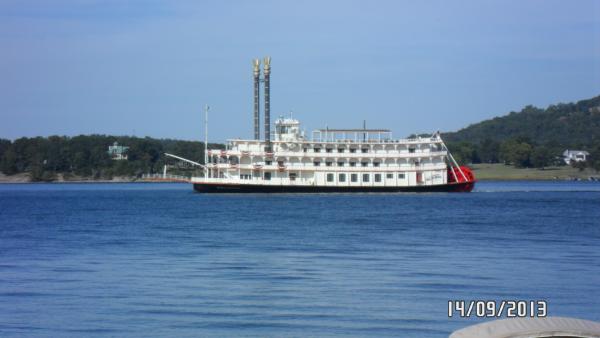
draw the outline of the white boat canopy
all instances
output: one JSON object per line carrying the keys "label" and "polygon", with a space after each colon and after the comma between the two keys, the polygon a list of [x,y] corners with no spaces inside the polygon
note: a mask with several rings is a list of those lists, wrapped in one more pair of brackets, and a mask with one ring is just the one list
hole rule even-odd
{"label": "white boat canopy", "polygon": [[559,337],[582,338],[600,338],[600,323],[592,321],[572,318],[560,317],[547,317],[545,318],[516,318],[497,320],[467,327],[456,331],[451,334],[449,338],[526,338]]}

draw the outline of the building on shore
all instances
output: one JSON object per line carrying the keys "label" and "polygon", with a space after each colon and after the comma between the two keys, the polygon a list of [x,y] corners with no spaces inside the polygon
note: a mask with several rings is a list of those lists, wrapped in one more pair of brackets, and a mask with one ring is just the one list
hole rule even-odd
{"label": "building on shore", "polygon": [[128,159],[128,155],[127,153],[129,149],[129,147],[120,145],[115,141],[113,145],[108,147],[108,153],[113,160],[126,160]]}
{"label": "building on shore", "polygon": [[588,156],[589,156],[589,152],[580,150],[570,150],[568,149],[563,152],[563,159],[568,166],[574,162],[584,162],[586,161]]}

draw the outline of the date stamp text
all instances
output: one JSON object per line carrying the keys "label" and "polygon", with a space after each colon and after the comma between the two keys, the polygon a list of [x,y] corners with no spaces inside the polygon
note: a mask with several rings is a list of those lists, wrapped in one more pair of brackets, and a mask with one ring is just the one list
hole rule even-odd
{"label": "date stamp text", "polygon": [[543,300],[456,300],[448,300],[448,317],[461,317],[465,318],[472,317],[494,318],[507,317],[505,318],[524,317],[547,317],[547,301]]}

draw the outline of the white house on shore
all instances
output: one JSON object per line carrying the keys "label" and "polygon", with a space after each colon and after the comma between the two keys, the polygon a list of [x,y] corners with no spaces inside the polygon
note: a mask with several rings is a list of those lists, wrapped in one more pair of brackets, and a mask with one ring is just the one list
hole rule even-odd
{"label": "white house on shore", "polygon": [[563,158],[566,164],[570,165],[571,163],[576,162],[582,162],[586,161],[588,156],[589,156],[589,152],[585,151],[577,150],[568,150],[568,149],[563,152]]}
{"label": "white house on shore", "polygon": [[113,145],[108,147],[108,153],[113,160],[126,160],[128,159],[128,155],[127,153],[129,149],[129,147],[120,145],[115,141]]}

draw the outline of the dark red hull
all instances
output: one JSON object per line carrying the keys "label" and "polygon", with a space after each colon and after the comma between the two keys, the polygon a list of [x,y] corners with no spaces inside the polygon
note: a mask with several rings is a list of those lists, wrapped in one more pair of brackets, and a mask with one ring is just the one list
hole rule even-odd
{"label": "dark red hull", "polygon": [[466,182],[452,183],[441,185],[427,185],[400,187],[380,186],[365,187],[351,186],[286,186],[282,185],[278,186],[274,185],[269,186],[265,185],[239,184],[212,184],[198,183],[194,184],[194,190],[198,192],[207,193],[327,193],[374,192],[466,192],[470,192],[474,187],[474,182]]}

